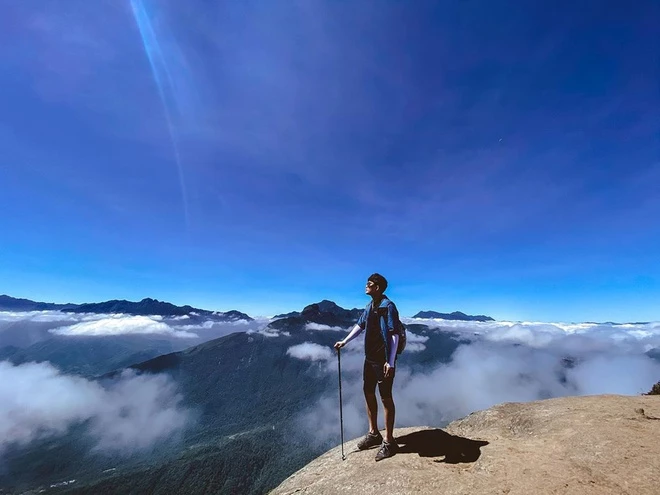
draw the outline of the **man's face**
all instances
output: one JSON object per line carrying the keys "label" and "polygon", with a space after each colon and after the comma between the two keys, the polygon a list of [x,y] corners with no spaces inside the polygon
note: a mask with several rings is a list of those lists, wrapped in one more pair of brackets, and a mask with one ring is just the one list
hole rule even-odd
{"label": "man's face", "polygon": [[367,281],[365,289],[365,293],[368,295],[374,294],[378,292],[379,288],[379,286],[375,284],[375,283],[371,281]]}

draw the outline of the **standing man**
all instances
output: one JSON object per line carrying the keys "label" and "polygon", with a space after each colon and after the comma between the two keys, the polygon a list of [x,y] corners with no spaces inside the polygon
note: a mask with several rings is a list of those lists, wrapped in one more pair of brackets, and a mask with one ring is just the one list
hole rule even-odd
{"label": "standing man", "polygon": [[[375,273],[368,278],[365,291],[372,299],[355,326],[343,340],[335,343],[334,348],[338,351],[365,330],[365,359],[363,373],[363,387],[369,424],[369,433],[357,444],[360,451],[379,445],[381,446],[375,458],[378,461],[394,455],[398,448],[393,436],[395,413],[395,407],[392,395],[392,390],[399,336],[395,329],[395,323],[398,319],[398,312],[394,304],[384,293],[387,287],[387,281],[382,275]],[[377,425],[378,407],[375,390],[377,384],[384,409],[386,432],[386,439],[382,437]]]}

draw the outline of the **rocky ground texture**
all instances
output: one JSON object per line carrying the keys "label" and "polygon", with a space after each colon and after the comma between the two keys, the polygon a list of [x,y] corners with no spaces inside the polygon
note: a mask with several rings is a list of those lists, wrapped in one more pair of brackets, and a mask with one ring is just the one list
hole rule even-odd
{"label": "rocky ground texture", "polygon": [[550,399],[526,403],[506,403],[471,414],[441,429],[422,427],[395,429],[395,435],[401,448],[397,455],[379,462],[373,459],[378,448],[358,452],[355,439],[344,444],[345,460],[341,459],[341,446],[332,449],[294,474],[272,491],[272,495],[357,493],[364,494],[414,494],[418,493],[467,494],[598,494],[656,495],[660,493],[660,396],[633,396],[601,395]]}

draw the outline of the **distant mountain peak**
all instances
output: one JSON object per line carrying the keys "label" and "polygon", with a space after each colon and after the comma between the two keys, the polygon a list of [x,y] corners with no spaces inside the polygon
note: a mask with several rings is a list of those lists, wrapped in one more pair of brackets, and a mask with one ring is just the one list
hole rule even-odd
{"label": "distant mountain peak", "polygon": [[292,312],[285,314],[275,316],[276,320],[270,323],[268,326],[277,330],[292,331],[298,331],[306,323],[314,323],[336,327],[336,326],[345,327],[355,323],[360,316],[362,309],[355,308],[350,310],[343,308],[332,301],[325,299],[317,303],[313,303],[305,306],[301,312]]}
{"label": "distant mountain peak", "polygon": [[464,313],[459,311],[455,311],[451,313],[441,313],[434,311],[421,311],[412,317],[415,318],[436,318],[448,320],[467,321],[495,321],[494,319],[488,316],[482,315],[468,315]]}
{"label": "distant mountain peak", "polygon": [[279,319],[284,318],[301,317],[309,317],[316,314],[325,313],[329,313],[340,316],[345,316],[352,315],[356,311],[362,311],[355,308],[350,310],[343,308],[331,300],[325,299],[317,303],[310,304],[304,307],[302,311],[293,311],[288,313],[275,315],[274,318]]}

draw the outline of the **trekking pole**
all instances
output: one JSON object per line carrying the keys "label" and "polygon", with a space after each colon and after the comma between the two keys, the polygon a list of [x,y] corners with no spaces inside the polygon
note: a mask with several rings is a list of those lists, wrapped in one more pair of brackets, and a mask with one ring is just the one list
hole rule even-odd
{"label": "trekking pole", "polygon": [[339,386],[339,393],[340,415],[340,422],[341,438],[341,442],[342,460],[345,460],[344,450],[343,425],[342,401],[341,377],[341,349],[337,349],[338,357],[338,364]]}

